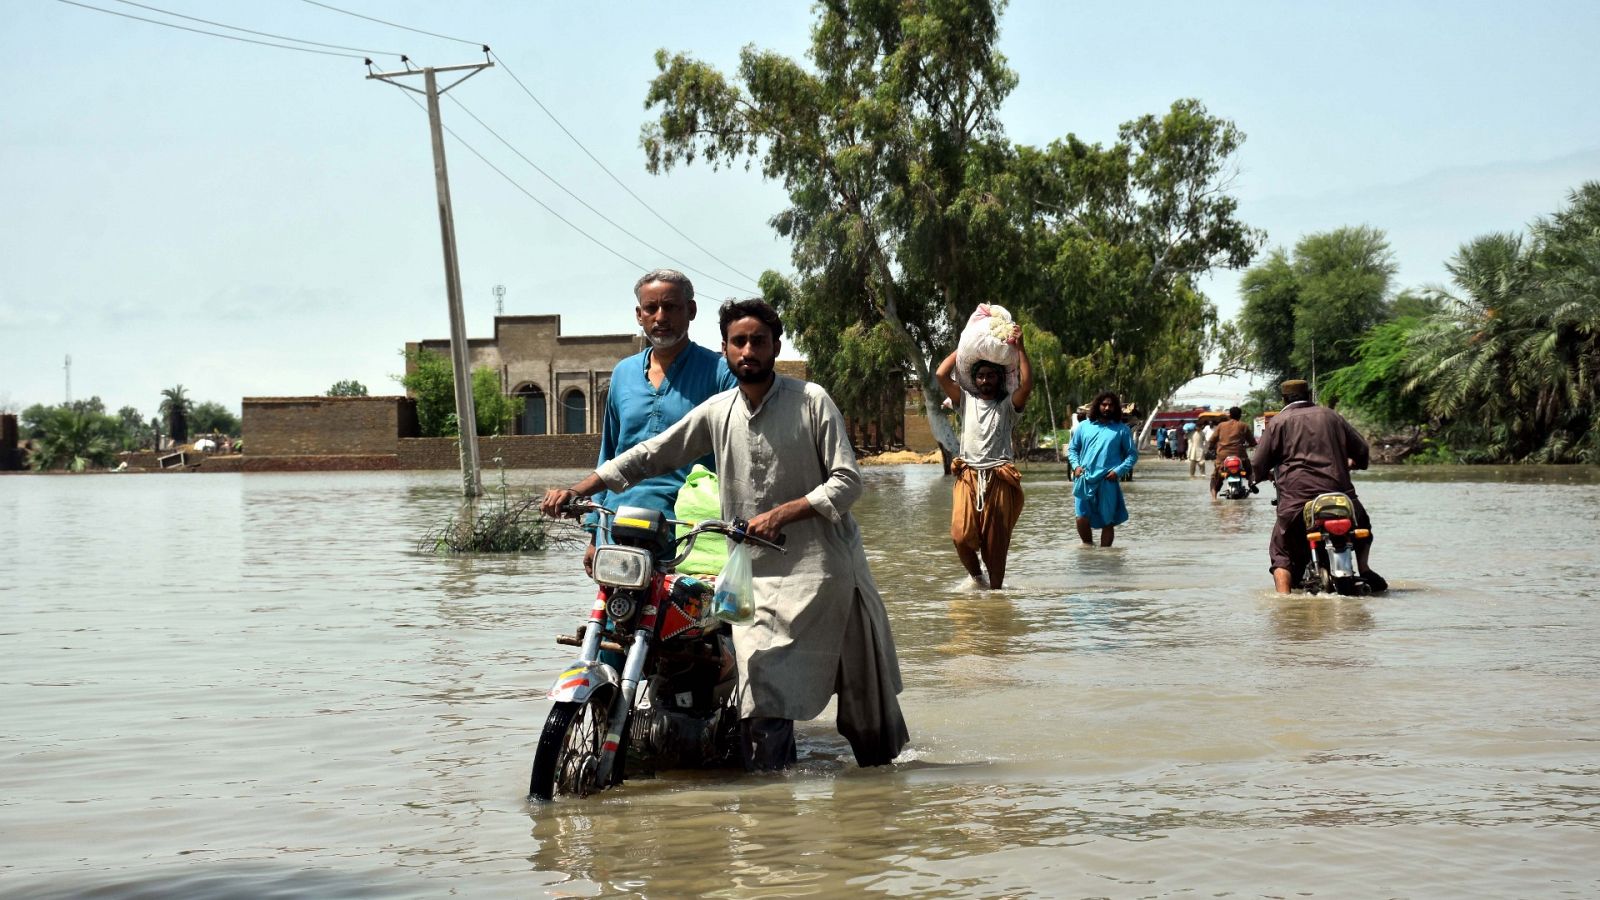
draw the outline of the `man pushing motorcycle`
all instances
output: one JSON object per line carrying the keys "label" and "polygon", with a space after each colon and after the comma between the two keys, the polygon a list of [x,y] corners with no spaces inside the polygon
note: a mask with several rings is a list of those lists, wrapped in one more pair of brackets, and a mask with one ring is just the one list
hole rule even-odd
{"label": "man pushing motorcycle", "polygon": [[902,682],[887,614],[868,567],[858,525],[848,511],[863,489],[842,414],[820,386],[775,374],[774,361],[781,347],[782,324],[773,308],[760,299],[725,302],[719,313],[725,359],[740,384],[696,407],[666,431],[617,456],[571,488],[547,491],[542,506],[546,515],[560,515],[573,498],[616,489],[713,453],[721,478],[723,519],[748,518],[748,534],[771,540],[787,536],[787,554],[755,549],[752,556],[756,609],[752,623],[735,627],[741,697],[742,756],[750,770],[780,769],[796,762],[793,720],[815,718],[837,693],[837,725],[862,766],[888,764],[910,740],[897,699]]}
{"label": "man pushing motorcycle", "polygon": [[[1370,519],[1356,493],[1349,471],[1368,467],[1370,455],[1368,444],[1340,414],[1312,402],[1307,381],[1295,379],[1281,384],[1285,408],[1268,422],[1252,460],[1252,480],[1274,480],[1278,495],[1276,520],[1269,545],[1270,568],[1277,593],[1288,593],[1297,587],[1311,557],[1303,516],[1303,505],[1325,493],[1338,492],[1347,495],[1353,504],[1358,529],[1371,529]],[[1359,571],[1373,593],[1388,589],[1386,581],[1368,566],[1371,538],[1358,542],[1356,552]]]}

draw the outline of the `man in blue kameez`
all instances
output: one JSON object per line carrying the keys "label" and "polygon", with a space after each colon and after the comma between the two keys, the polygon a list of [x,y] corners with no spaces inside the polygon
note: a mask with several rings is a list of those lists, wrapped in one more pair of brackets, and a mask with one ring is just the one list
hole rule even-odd
{"label": "man in blue kameez", "polygon": [[[692,283],[683,273],[670,269],[657,269],[642,276],[635,285],[636,319],[649,345],[642,352],[621,360],[613,370],[607,394],[601,446],[596,466],[602,466],[641,442],[661,433],[710,397],[739,384],[720,353],[689,341],[689,326],[697,314]],[[601,492],[594,500],[609,508],[626,505],[657,509],[670,518],[677,495],[694,463],[635,483],[619,493]],[[585,569],[592,574],[593,538],[584,558]],[[710,456],[698,462],[713,466]]]}
{"label": "man in blue kameez", "polygon": [[1092,529],[1101,529],[1101,547],[1111,547],[1114,541],[1115,527],[1129,518],[1120,483],[1129,477],[1137,459],[1135,441],[1130,428],[1122,422],[1122,408],[1117,393],[1107,391],[1096,397],[1090,407],[1090,418],[1073,431],[1068,451],[1068,458],[1074,480],[1074,500],[1077,530],[1084,546],[1093,546]]}

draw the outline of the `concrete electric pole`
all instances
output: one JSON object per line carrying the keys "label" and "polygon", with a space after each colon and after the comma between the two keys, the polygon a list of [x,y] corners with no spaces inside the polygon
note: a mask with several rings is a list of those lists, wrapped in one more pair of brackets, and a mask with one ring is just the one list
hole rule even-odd
{"label": "concrete electric pole", "polygon": [[[460,434],[461,460],[464,495],[470,499],[482,495],[476,426],[458,260],[439,105],[441,95],[484,69],[493,66],[493,61],[481,63],[441,67],[430,67],[386,73],[372,72],[367,76],[426,97],[431,135],[451,330],[451,344],[457,416]],[[450,72],[466,73],[442,89],[438,87],[436,74]],[[424,90],[419,90],[402,83],[398,80],[418,75],[424,78]]]}

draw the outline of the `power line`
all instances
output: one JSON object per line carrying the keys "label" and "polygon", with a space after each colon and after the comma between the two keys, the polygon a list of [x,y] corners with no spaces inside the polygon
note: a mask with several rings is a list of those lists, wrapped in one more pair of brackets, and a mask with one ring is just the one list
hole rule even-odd
{"label": "power line", "polygon": [[[350,11],[316,0],[303,0],[303,2],[332,11],[411,32],[447,40],[484,47],[491,57],[576,146],[631,197],[676,234],[717,263],[752,284],[759,281],[720,258],[668,220],[617,176],[568,129],[539,99],[499,56],[482,43],[445,35]],[[708,275],[720,283],[729,283]]]}
{"label": "power line", "polygon": [[530,159],[475,114],[456,98],[451,97],[458,107],[517,156],[557,187],[605,222],[652,251],[689,271],[738,291],[748,291],[750,287],[733,284],[687,264],[635,234],[594,207]]}
{"label": "power line", "polygon": [[401,52],[393,51],[379,51],[367,48],[343,46],[302,39],[235,26],[171,11],[128,0],[116,0],[116,2],[179,18],[255,35],[310,45],[343,50],[349,50],[371,55],[380,55],[405,56]]}
{"label": "power line", "polygon": [[484,46],[482,42],[463,39],[411,27],[343,9],[315,0],[302,0],[304,2],[335,12],[419,34],[476,46]]}
{"label": "power line", "polygon": [[748,281],[753,283],[757,280],[723,260],[690,237],[667,219],[636,193],[597,158],[532,92],[497,54],[490,50],[490,55],[513,80],[566,135],[603,171],[630,196],[670,229],[716,262]]}
{"label": "power line", "polygon": [[[599,247],[640,272],[647,268],[625,256],[567,219],[554,209],[535,196],[514,179],[494,164],[448,126],[443,126],[443,130],[492,170],[520,192],[539,205],[557,219]],[[408,93],[405,98],[422,109],[421,103]]]}
{"label": "power line", "polygon": [[364,59],[363,55],[338,52],[264,41],[204,30],[101,8],[72,0],[56,0],[62,3],[106,14],[140,21],[189,32],[230,40],[308,53],[354,59]]}

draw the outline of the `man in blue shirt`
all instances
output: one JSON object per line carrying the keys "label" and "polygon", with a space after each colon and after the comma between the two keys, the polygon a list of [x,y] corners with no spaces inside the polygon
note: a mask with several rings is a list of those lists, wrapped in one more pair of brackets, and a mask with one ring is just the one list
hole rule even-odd
{"label": "man in blue shirt", "polygon": [[[683,273],[670,269],[657,269],[643,275],[635,285],[636,319],[650,345],[640,353],[623,359],[613,370],[607,394],[602,439],[597,468],[641,442],[663,432],[706,399],[738,385],[722,354],[689,341],[689,326],[697,314],[692,283]],[[693,464],[643,480],[619,493],[600,492],[594,500],[610,509],[625,505],[654,508],[670,516],[678,493]],[[584,558],[585,569],[592,574],[593,538]],[[713,467],[710,456],[699,461]]]}

